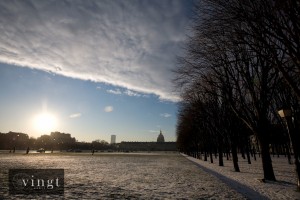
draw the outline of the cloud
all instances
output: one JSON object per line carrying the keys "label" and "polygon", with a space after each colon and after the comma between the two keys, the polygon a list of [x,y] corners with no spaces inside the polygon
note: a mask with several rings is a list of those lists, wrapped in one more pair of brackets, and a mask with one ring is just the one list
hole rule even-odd
{"label": "cloud", "polygon": [[129,96],[141,97],[142,95],[136,92],[134,92],[130,90],[126,90],[125,92],[124,90],[124,94],[125,94]]}
{"label": "cloud", "polygon": [[114,110],[113,106],[106,106],[104,109],[105,112],[112,112]]}
{"label": "cloud", "polygon": [[117,95],[121,95],[123,93],[118,89],[114,90],[110,89],[111,90],[107,90],[107,92],[113,94]]}
{"label": "cloud", "polygon": [[189,10],[190,1],[174,0],[161,0],[142,1],[138,0],[124,1],[112,1],[108,0],[96,1],[79,0],[75,1],[68,0],[54,1],[47,1],[29,0],[27,1],[0,1],[0,62],[43,70],[53,74],[59,74],[69,77],[100,82],[122,87],[134,92],[157,95],[161,99],[173,101],[179,100],[178,94],[173,93],[174,89],[171,81],[174,75],[171,71],[176,66],[176,56],[182,54],[182,46],[186,38],[186,29],[188,22],[187,14]]}
{"label": "cloud", "polygon": [[111,90],[106,90],[108,93],[118,95],[122,95],[122,94],[133,97],[148,97],[148,95],[139,93],[137,92],[131,91],[133,90],[128,90],[128,89],[120,91],[122,90],[118,89],[114,89],[116,90],[109,89]]}
{"label": "cloud", "polygon": [[159,131],[157,130],[148,130],[148,132],[153,133],[157,133],[158,135]]}
{"label": "cloud", "polygon": [[159,115],[162,117],[167,118],[168,118],[172,116],[171,114],[167,113],[163,113]]}
{"label": "cloud", "polygon": [[81,117],[82,114],[80,113],[75,113],[70,115],[69,114],[69,118],[77,118]]}
{"label": "cloud", "polygon": [[101,86],[97,86],[96,88],[97,90],[101,90]]}

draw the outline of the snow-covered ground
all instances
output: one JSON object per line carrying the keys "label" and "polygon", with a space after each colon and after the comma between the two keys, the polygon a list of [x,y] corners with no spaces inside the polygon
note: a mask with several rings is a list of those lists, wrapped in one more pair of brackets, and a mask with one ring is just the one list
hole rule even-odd
{"label": "snow-covered ground", "polygon": [[24,155],[24,153],[9,154],[7,153],[0,153],[0,199],[45,199],[45,196],[41,197],[31,196],[13,196],[8,194],[8,169],[19,168],[29,168],[40,169],[61,168],[65,169],[65,187],[64,198],[67,199],[300,199],[300,194],[295,192],[296,184],[296,176],[294,172],[294,165],[289,165],[287,161],[284,157],[278,158],[273,158],[273,162],[275,174],[278,181],[262,183],[258,179],[263,178],[260,159],[253,161],[251,165],[247,164],[246,160],[239,158],[241,173],[234,172],[231,161],[224,160],[225,166],[219,167],[216,159],[214,164],[175,153],[97,153],[93,156],[89,153],[58,153],[34,154]]}
{"label": "snow-covered ground", "polygon": [[202,169],[218,178],[231,187],[249,199],[300,199],[300,192],[295,191],[297,182],[295,170],[295,165],[288,164],[288,160],[284,156],[278,157],[272,157],[272,162],[277,182],[268,181],[265,183],[258,180],[263,178],[262,163],[260,158],[257,159],[257,161],[252,160],[252,164],[248,164],[247,160],[243,159],[239,155],[239,164],[241,172],[234,172],[233,165],[231,160],[227,161],[224,157],[224,162],[225,166],[223,167],[218,166],[218,160],[215,158],[214,163],[210,163],[210,161],[205,161],[193,158],[182,154],[185,157],[193,162]]}
{"label": "snow-covered ground", "polygon": [[61,168],[65,169],[65,187],[64,198],[67,199],[245,199],[242,195],[237,192],[214,176],[206,172],[188,160],[183,156],[177,153],[141,153],[137,154],[131,153],[121,153],[117,154],[111,153],[97,153],[93,156],[89,153],[65,153],[43,154],[33,154],[25,155],[20,153],[12,154],[0,154],[0,199],[19,199],[30,198],[45,199],[45,197],[12,196],[8,194],[8,169],[17,168],[40,168],[44,169],[55,168]]}

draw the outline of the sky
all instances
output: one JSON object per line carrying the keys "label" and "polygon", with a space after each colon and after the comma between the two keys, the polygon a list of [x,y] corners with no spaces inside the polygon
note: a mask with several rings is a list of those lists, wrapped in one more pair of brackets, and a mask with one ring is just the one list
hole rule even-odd
{"label": "sky", "polygon": [[126,141],[155,141],[161,128],[166,141],[175,141],[177,105],[180,99],[172,82],[175,74],[171,71],[176,69],[176,57],[183,54],[183,49],[187,36],[193,4],[193,0],[100,0],[74,0],[70,1],[56,0],[0,0],[0,132],[16,131],[26,133],[30,136],[35,137],[55,131],[70,133],[78,140],[90,142],[97,139],[109,141],[111,133],[117,135],[117,142]]}

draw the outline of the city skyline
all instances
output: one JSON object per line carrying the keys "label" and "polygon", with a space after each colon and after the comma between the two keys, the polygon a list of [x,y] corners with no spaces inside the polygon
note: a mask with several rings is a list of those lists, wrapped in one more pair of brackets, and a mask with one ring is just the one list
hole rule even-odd
{"label": "city skyline", "polygon": [[81,141],[90,141],[98,139],[110,140],[110,134],[118,135],[118,139],[126,141],[155,141],[160,129],[164,132],[167,141],[175,141],[177,105],[180,99],[172,82],[174,75],[172,70],[176,69],[177,59],[183,52],[184,43],[188,33],[187,27],[189,23],[193,1],[183,1],[177,0],[167,1],[64,1],[10,1],[0,2],[0,9],[7,11],[0,13],[0,92],[1,97],[0,132],[7,132],[12,131],[23,132],[35,137],[55,131],[70,133]]}

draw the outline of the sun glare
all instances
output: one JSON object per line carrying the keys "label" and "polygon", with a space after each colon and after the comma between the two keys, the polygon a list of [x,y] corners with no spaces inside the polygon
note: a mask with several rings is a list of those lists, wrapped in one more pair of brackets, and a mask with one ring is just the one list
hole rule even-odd
{"label": "sun glare", "polygon": [[47,134],[54,130],[57,124],[57,121],[55,116],[51,114],[47,113],[43,113],[41,114],[36,116],[34,120],[34,124],[36,129],[40,132],[44,134]]}

